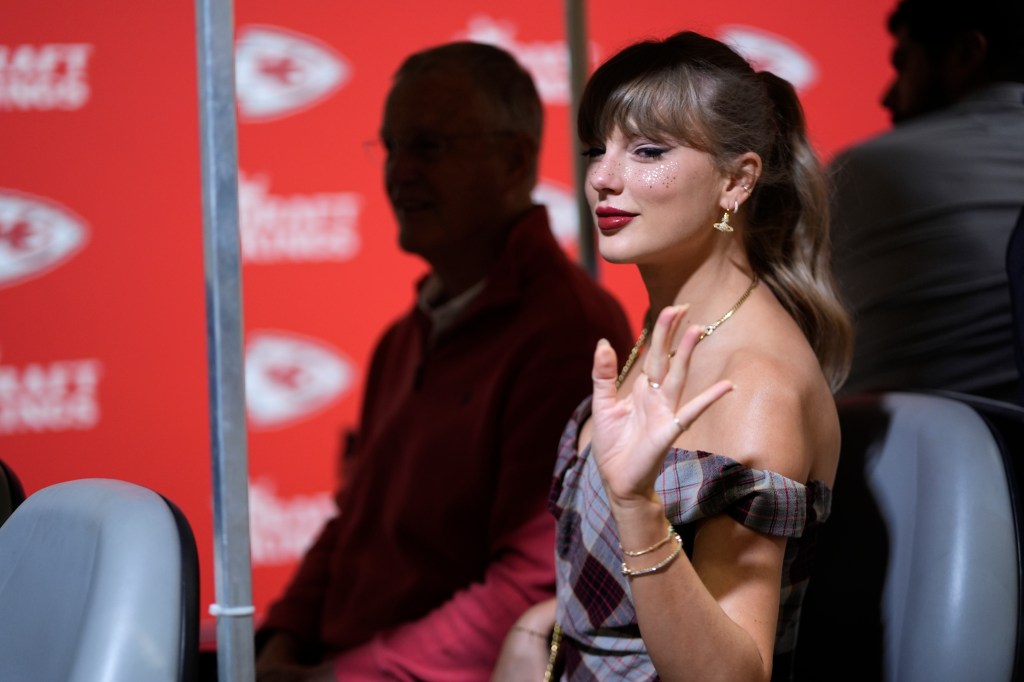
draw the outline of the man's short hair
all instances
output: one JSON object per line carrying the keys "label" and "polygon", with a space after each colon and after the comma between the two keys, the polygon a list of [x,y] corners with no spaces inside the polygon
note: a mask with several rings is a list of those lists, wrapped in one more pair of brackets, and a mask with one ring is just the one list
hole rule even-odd
{"label": "man's short hair", "polygon": [[457,72],[468,76],[484,101],[490,104],[496,127],[500,130],[526,134],[539,150],[543,123],[543,109],[531,75],[508,52],[488,44],[463,41],[436,46],[413,54],[404,61],[394,76],[395,81],[410,76],[436,71]]}
{"label": "man's short hair", "polygon": [[985,37],[988,51],[986,65],[992,80],[1008,80],[1024,82],[1024,2],[1020,0],[902,0],[888,19],[888,29],[893,35],[905,28],[910,39],[926,48],[932,55],[939,56],[951,47],[958,35],[966,31],[975,30]]}

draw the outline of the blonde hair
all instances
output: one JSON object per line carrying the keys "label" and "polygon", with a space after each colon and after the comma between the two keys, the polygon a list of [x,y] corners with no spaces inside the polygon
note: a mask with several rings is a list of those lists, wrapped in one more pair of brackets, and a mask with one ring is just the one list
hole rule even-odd
{"label": "blonde hair", "polygon": [[834,391],[844,382],[850,363],[852,332],[849,316],[837,295],[830,267],[829,217],[827,185],[821,166],[807,139],[803,112],[794,90],[787,82],[767,72],[756,73],[740,55],[720,42],[692,32],[681,32],[662,41],[646,41],[629,46],[603,64],[593,75],[583,93],[577,123],[579,137],[586,144],[601,144],[617,127],[627,134],[643,136],[655,141],[672,139],[709,154],[724,173],[738,156],[753,151],[762,158],[763,170],[744,209],[748,218],[744,244],[753,270],[769,287],[803,331]]}

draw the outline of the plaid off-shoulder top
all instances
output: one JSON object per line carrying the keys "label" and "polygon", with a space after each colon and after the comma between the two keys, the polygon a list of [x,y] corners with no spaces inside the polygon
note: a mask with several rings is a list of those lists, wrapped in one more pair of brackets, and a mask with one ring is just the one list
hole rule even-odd
{"label": "plaid off-shoulder top", "polygon": [[[557,621],[563,632],[562,649],[563,679],[576,681],[597,680],[653,681],[659,679],[640,636],[628,581],[622,576],[617,534],[596,464],[589,456],[589,446],[580,453],[577,446],[579,428],[591,414],[589,397],[578,408],[562,436],[549,504],[556,521]],[[816,527],[828,516],[832,493],[821,480],[802,484],[771,471],[751,469],[727,457],[705,452],[671,449],[655,487],[665,505],[666,515],[680,535],[689,554],[698,520],[725,513],[748,528],[789,539],[785,553],[773,678],[788,678],[792,650],[796,643],[800,604],[807,585],[810,549]]]}

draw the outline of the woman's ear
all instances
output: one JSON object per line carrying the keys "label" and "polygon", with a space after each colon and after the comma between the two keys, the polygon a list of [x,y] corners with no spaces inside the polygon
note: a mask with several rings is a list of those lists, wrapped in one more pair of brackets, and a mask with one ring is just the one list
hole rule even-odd
{"label": "woman's ear", "polygon": [[736,157],[730,165],[731,170],[727,176],[723,192],[721,208],[733,211],[747,200],[753,192],[762,171],[762,161],[759,155],[754,152],[747,152]]}

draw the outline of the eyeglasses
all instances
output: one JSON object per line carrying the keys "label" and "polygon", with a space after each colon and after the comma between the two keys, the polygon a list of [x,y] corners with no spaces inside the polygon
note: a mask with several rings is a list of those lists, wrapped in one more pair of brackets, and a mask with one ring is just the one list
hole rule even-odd
{"label": "eyeglasses", "polygon": [[511,135],[513,131],[491,131],[490,132],[442,135],[443,134],[419,133],[403,140],[393,139],[377,139],[364,142],[364,147],[371,159],[378,162],[390,160],[397,154],[404,154],[418,161],[429,163],[435,163],[451,153],[455,146],[461,141],[491,137]]}

